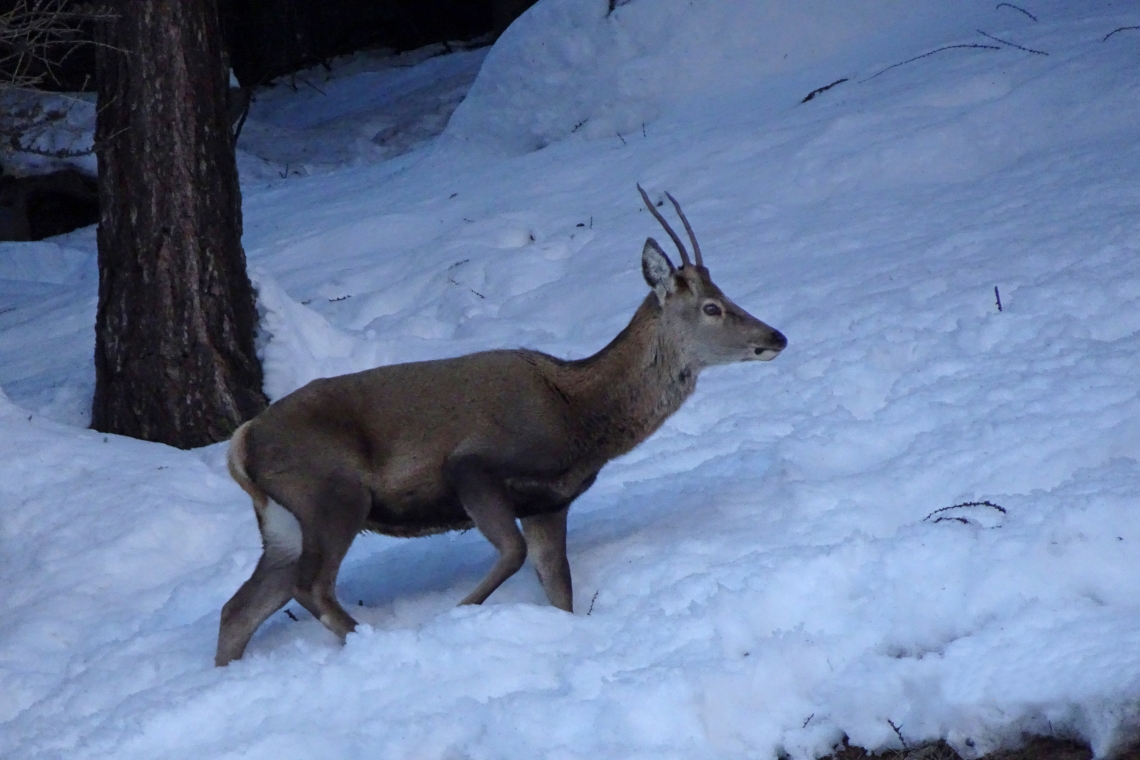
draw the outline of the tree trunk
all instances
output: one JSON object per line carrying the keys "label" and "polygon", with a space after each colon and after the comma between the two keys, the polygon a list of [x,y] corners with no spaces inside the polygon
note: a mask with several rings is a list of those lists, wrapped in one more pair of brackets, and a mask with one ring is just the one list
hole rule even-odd
{"label": "tree trunk", "polygon": [[240,191],[225,99],[227,83],[216,0],[118,0],[109,5],[118,18],[99,24],[97,143],[101,213],[98,231],[99,298],[96,322],[96,385],[91,424],[94,429],[190,448],[226,439],[239,424],[265,408],[261,367],[253,347],[257,316],[241,243]]}

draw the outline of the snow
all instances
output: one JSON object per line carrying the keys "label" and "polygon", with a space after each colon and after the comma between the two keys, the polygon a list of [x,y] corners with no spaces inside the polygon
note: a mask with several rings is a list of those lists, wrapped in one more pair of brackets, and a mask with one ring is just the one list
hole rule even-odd
{"label": "snow", "polygon": [[5,136],[0,152],[5,174],[11,176],[48,173],[55,170],[74,168],[94,176],[97,170],[94,148],[95,93],[45,93],[13,88],[3,88],[0,92],[0,130]]}
{"label": "snow", "polygon": [[386,51],[362,51],[339,61],[336,67],[318,67],[279,79],[273,87],[256,89],[240,137],[239,163],[244,179],[311,175],[358,164],[367,164],[399,155],[440,132],[476,77],[488,49],[467,50],[462,42],[448,45],[438,44],[396,55]]}
{"label": "snow", "polygon": [[[649,442],[609,466],[571,511],[569,547],[577,597],[574,616],[549,607],[532,572],[522,571],[479,608],[454,608],[493,561],[493,549],[475,531],[420,539],[358,538],[343,568],[337,593],[363,624],[344,646],[294,603],[265,623],[241,662],[212,667],[219,608],[249,574],[261,550],[251,506],[224,470],[224,444],[188,452],[88,431],[96,251],[92,229],[40,243],[0,246],[0,681],[0,756],[7,758],[612,758],[821,757],[843,738],[875,751],[944,738],[967,758],[1014,745],[1027,733],[1081,738],[1103,757],[1140,736],[1140,425],[1140,273],[1137,33],[1111,30],[1140,23],[1132,5],[1037,2],[995,8],[992,3],[797,3],[629,1],[607,17],[607,3],[542,0],[490,49],[428,58],[403,71],[419,93],[399,118],[416,126],[393,155],[348,138],[340,119],[382,112],[372,63],[333,71],[326,101],[309,87],[258,96],[265,133],[242,154],[246,252],[258,291],[267,392],[275,399],[313,378],[384,364],[519,344],[574,358],[595,352],[622,328],[645,293],[638,258],[645,236],[661,234],[634,189],[675,193],[695,227],[714,278],[736,302],[790,337],[777,361],[709,370],[693,398]],[[437,115],[454,105],[457,75],[486,56],[477,79],[441,137]],[[848,80],[801,104],[807,93],[844,77]]]}

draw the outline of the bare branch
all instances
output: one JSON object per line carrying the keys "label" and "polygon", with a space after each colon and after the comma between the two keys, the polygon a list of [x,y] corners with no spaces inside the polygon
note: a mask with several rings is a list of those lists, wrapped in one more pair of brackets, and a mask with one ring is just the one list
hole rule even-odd
{"label": "bare branch", "polygon": [[1003,514],[1007,514],[1007,510],[1003,507],[988,500],[976,501],[964,502],[946,507],[939,508],[933,511],[924,518],[923,521],[929,521],[934,518],[932,522],[936,523],[949,520],[955,520],[959,522],[970,522],[961,518],[943,516],[935,517],[935,516],[947,511],[961,508],[978,507],[986,507],[991,508]]}
{"label": "bare branch", "polygon": [[837,85],[848,81],[848,78],[843,78],[836,80],[829,84],[818,88],[810,92],[800,103],[805,103],[813,99],[818,95],[829,90]]}
{"label": "bare branch", "polygon": [[1022,46],[997,37],[979,29],[978,28],[977,32],[988,38],[1007,46],[1008,46],[1027,52],[1044,56],[1048,56],[1048,53],[1043,51],[1027,48]]}
{"label": "bare branch", "polygon": [[909,745],[905,739],[901,731],[900,727],[895,724],[892,720],[888,719],[887,721],[898,737],[901,743],[904,750],[909,749]]}
{"label": "bare branch", "polygon": [[1019,11],[1037,23],[1039,20],[1036,16],[1023,8],[1008,2],[1002,2],[997,4],[996,9],[999,9],[1005,7]]}
{"label": "bare branch", "polygon": [[83,24],[114,19],[116,15],[102,8],[87,7],[79,11],[67,8],[67,0],[16,0],[11,9],[0,15],[0,70],[5,74],[0,79],[0,88],[15,88],[30,89],[42,84],[78,47],[98,44],[84,34]]}
{"label": "bare branch", "polygon": [[1102,41],[1106,41],[1112,36],[1119,32],[1123,31],[1132,30],[1140,30],[1140,26],[1123,26],[1125,27],[1120,27],[1114,30],[1104,37]]}
{"label": "bare branch", "polygon": [[944,46],[904,61],[892,65],[887,67],[867,78],[859,81],[862,83],[875,78],[893,69],[941,52],[953,49],[972,49],[1001,50],[999,46],[970,43],[959,44]]}

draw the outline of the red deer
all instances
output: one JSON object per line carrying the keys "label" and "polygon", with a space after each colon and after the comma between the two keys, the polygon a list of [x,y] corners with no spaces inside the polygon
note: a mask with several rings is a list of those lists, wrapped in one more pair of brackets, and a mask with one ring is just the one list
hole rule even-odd
{"label": "red deer", "polygon": [[234,432],[228,458],[231,475],[252,498],[265,549],[252,575],[222,609],[216,664],[221,666],[241,657],[254,631],[292,598],[343,639],[357,624],[334,596],[339,567],[357,533],[367,530],[405,538],[476,527],[500,553],[490,572],[460,604],[480,604],[530,557],[551,605],[572,612],[572,583],[566,551],[567,512],[571,503],[593,484],[601,467],[646,440],[693,393],[699,372],[712,365],[775,358],[788,344],[785,337],[732,302],[711,280],[694,233],[676,200],[666,192],[692,241],[693,262],[681,240],[638,185],[646,205],[675,243],[683,264],[677,269],[654,239],[645,240],[641,270],[651,290],[627,326],[606,346],[588,359],[565,360],[532,350],[494,350],[447,359],[393,365],[314,381],[283,398]]}

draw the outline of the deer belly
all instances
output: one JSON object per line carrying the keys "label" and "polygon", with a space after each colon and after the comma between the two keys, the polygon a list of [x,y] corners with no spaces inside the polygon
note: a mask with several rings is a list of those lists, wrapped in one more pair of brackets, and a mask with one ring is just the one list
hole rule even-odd
{"label": "deer belly", "polygon": [[366,530],[399,537],[411,537],[428,535],[455,530],[470,529],[474,525],[453,493],[438,499],[417,499],[414,494],[389,495],[373,492],[371,506],[365,524]]}
{"label": "deer belly", "polygon": [[566,473],[553,478],[513,477],[506,478],[506,487],[519,518],[558,511],[566,507],[593,484],[596,478],[597,470],[584,475],[580,473]]}
{"label": "deer belly", "polygon": [[372,496],[372,502],[366,522],[366,529],[384,534],[403,537],[417,536],[471,528],[472,523],[454,492],[444,480],[441,466],[420,456],[390,457],[380,472],[374,474],[368,486]]}

